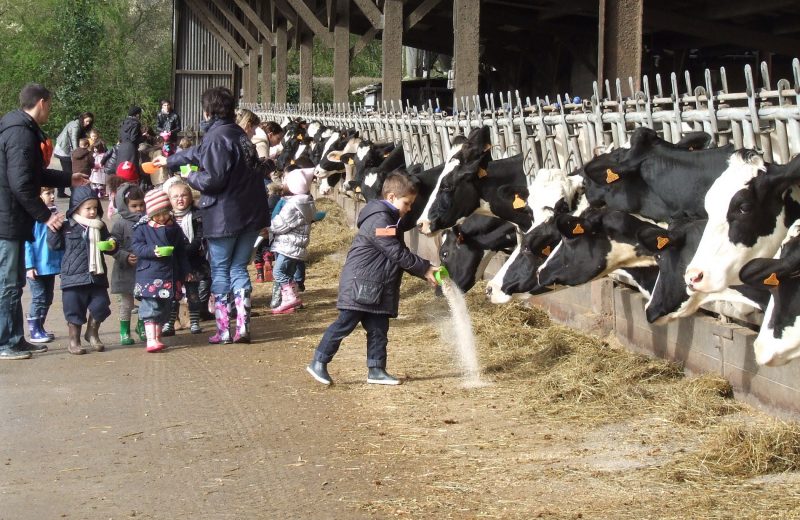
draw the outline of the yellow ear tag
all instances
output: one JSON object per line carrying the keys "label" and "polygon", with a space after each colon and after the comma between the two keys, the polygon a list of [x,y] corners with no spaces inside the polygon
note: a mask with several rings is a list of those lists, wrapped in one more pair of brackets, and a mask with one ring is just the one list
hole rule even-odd
{"label": "yellow ear tag", "polygon": [[661,236],[657,237],[657,249],[660,250],[667,246],[670,240],[666,237],[659,237]]}
{"label": "yellow ear tag", "polygon": [[551,246],[548,245],[548,246],[543,249],[542,250],[541,252],[543,256],[549,256],[552,251]]}
{"label": "yellow ear tag", "polygon": [[355,163],[354,164],[354,160],[355,159],[351,158],[348,160],[348,164],[350,165],[354,165]]}
{"label": "yellow ear tag", "polygon": [[488,172],[484,168],[480,168],[478,171],[478,177],[481,178],[488,176]]}
{"label": "yellow ear tag", "polygon": [[489,151],[492,149],[492,145],[491,143],[487,143],[484,147],[484,152]]}
{"label": "yellow ear tag", "polygon": [[763,283],[764,285],[777,286],[781,283],[780,282],[775,272],[772,272],[769,277],[764,280]]}
{"label": "yellow ear tag", "polygon": [[607,184],[613,183],[614,182],[620,178],[620,176],[612,170],[610,168],[605,171],[607,175],[606,180]]}
{"label": "yellow ear tag", "polygon": [[295,165],[295,160],[291,160],[290,163],[290,165]]}
{"label": "yellow ear tag", "polygon": [[584,228],[579,224],[581,223],[577,223],[575,227],[572,231],[572,234],[575,235],[584,234],[585,232]]}
{"label": "yellow ear tag", "polygon": [[515,209],[519,209],[524,208],[527,204],[525,200],[520,197],[519,194],[515,194],[514,200],[511,206]]}
{"label": "yellow ear tag", "polygon": [[383,157],[386,158],[391,154],[389,153],[384,153]]}
{"label": "yellow ear tag", "polygon": [[357,193],[361,193],[361,191],[362,191],[360,186],[357,186],[354,191]]}
{"label": "yellow ear tag", "polygon": [[301,134],[300,134],[296,136],[296,139],[299,140],[303,140],[304,136]]}

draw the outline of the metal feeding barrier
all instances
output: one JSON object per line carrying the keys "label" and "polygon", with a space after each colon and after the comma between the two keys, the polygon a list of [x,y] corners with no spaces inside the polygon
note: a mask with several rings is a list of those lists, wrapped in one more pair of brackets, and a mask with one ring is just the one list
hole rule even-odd
{"label": "metal feeding barrier", "polygon": [[655,91],[647,75],[642,78],[642,90],[635,90],[633,78],[628,77],[626,98],[621,79],[614,81],[614,90],[607,79],[603,89],[594,81],[591,99],[572,98],[569,94],[522,99],[518,91],[457,99],[452,115],[441,112],[438,99],[429,101],[424,108],[385,100],[379,109],[368,109],[357,103],[323,104],[241,104],[267,120],[281,120],[286,117],[316,120],[328,126],[359,129],[361,136],[373,141],[403,143],[407,164],[424,164],[428,169],[444,162],[454,136],[468,133],[472,128],[489,126],[493,145],[492,154],[495,159],[523,153],[526,173],[531,178],[540,168],[561,168],[572,171],[583,166],[595,152],[624,145],[635,128],[642,126],[654,129],[667,141],[678,142],[686,132],[703,131],[709,133],[717,145],[734,144],[736,148],[751,148],[762,154],[766,162],[782,164],[800,152],[800,59],[792,60],[792,80],[781,79],[773,86],[766,61],[760,66],[761,88],[749,64],[744,67],[745,92],[729,92],[726,68],[704,70],[704,84],[693,86],[689,72],[684,73],[682,83],[676,73],[671,74],[667,86],[658,73],[655,77]]}
{"label": "metal feeding barrier", "polygon": [[[471,129],[486,126],[490,128],[493,159],[523,154],[525,172],[530,181],[541,168],[560,168],[570,172],[580,168],[598,152],[623,146],[637,127],[650,127],[667,141],[677,143],[687,132],[706,131],[717,145],[733,144],[737,148],[755,149],[769,162],[783,164],[800,152],[800,61],[796,57],[791,64],[792,81],[781,79],[773,86],[766,62],[760,66],[761,88],[757,86],[757,78],[749,64],[743,68],[745,92],[729,92],[726,68],[704,70],[704,85],[693,86],[689,72],[685,72],[681,83],[677,74],[672,73],[666,86],[660,75],[655,76],[655,91],[647,75],[642,78],[642,90],[635,90],[633,78],[628,78],[625,98],[622,80],[616,79],[613,90],[607,80],[602,91],[595,81],[591,99],[572,98],[569,94],[522,99],[518,91],[458,99],[452,114],[441,112],[438,98],[423,108],[386,100],[378,111],[359,104],[242,104],[266,120],[281,120],[285,117],[315,120],[332,127],[358,129],[362,137],[375,141],[402,143],[407,164],[423,164],[428,168],[444,163],[455,135],[467,135]],[[759,311],[743,314],[727,303],[717,302],[704,307],[709,311],[758,326],[762,317]],[[419,237],[412,231],[411,244],[418,244]],[[614,276],[616,280],[630,283],[624,277]]]}

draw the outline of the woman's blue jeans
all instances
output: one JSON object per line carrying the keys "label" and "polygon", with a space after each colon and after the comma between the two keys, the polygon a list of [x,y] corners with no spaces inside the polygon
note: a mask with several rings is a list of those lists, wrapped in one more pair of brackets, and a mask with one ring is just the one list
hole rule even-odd
{"label": "woman's blue jeans", "polygon": [[215,238],[208,238],[212,282],[211,287],[213,295],[226,295],[241,288],[251,292],[252,287],[247,267],[251,259],[256,239],[260,233],[256,230],[243,232],[233,237]]}

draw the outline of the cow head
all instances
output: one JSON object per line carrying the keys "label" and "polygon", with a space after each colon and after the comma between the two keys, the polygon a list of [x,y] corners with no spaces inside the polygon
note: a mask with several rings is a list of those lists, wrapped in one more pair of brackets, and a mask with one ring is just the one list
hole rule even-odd
{"label": "cow head", "polygon": [[612,210],[599,210],[589,209],[579,217],[568,215],[559,215],[555,217],[555,222],[562,239],[538,271],[539,283],[544,286],[555,285],[565,285],[572,286],[582,284],[603,276],[619,268],[626,267],[641,267],[655,265],[655,261],[638,243],[636,235],[639,230],[645,227],[658,227],[626,213]]}
{"label": "cow head", "polygon": [[283,143],[283,149],[280,154],[276,157],[275,161],[277,170],[284,171],[288,166],[292,165],[292,161],[296,161],[302,157],[309,156],[309,150],[308,146],[311,140],[305,133],[303,128],[296,125],[285,133]]}
{"label": "cow head", "polygon": [[555,221],[551,219],[537,226],[518,239],[518,245],[501,268],[487,286],[486,293],[492,303],[506,303],[514,297],[526,299],[531,295],[547,292],[552,289],[539,285],[537,271],[561,240],[561,236],[556,226]]}
{"label": "cow head", "polygon": [[776,366],[784,364],[800,356],[800,240],[796,224],[790,231],[776,258],[757,258],[744,265],[739,274],[742,281],[750,286],[769,290],[771,295],[758,336],[754,343],[754,349],[757,362],[762,365]]}
{"label": "cow head", "polygon": [[516,231],[513,225],[496,218],[479,215],[471,215],[463,223],[443,232],[441,245],[439,253],[441,263],[446,266],[452,279],[461,290],[465,292],[474,286],[476,279],[482,276],[486,265],[496,251],[507,251],[516,245]]}
{"label": "cow head", "polygon": [[693,256],[706,224],[705,219],[695,221],[677,221],[671,224],[669,229],[651,228],[643,228],[637,234],[639,242],[644,249],[654,257],[659,269],[659,275],[652,290],[650,298],[645,307],[647,320],[651,323],[662,324],[675,317],[691,314],[699,307],[700,300],[694,305],[686,289],[683,277],[686,267]]}
{"label": "cow head", "polygon": [[739,283],[739,271],[746,262],[754,258],[773,257],[786,233],[789,224],[787,214],[797,214],[797,204],[789,188],[800,180],[800,158],[796,158],[786,165],[765,164],[760,156],[748,149],[734,153],[730,159],[728,168],[714,183],[705,196],[705,207],[708,214],[708,222],[696,253],[685,272],[687,291],[716,292]]}
{"label": "cow head", "polygon": [[491,158],[490,152],[491,146],[488,127],[482,127],[473,130],[465,142],[451,147],[451,153],[423,212],[418,221],[418,225],[421,232],[428,235],[453,226],[462,218],[471,214],[479,207],[481,198],[478,183],[486,174],[486,167]]}

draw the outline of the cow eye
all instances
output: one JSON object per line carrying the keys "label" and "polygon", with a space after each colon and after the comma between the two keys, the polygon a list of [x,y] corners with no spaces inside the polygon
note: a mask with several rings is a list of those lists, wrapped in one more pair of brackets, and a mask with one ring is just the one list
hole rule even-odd
{"label": "cow eye", "polygon": [[753,204],[748,202],[743,202],[739,207],[739,212],[743,214],[747,214],[753,211]]}
{"label": "cow eye", "polygon": [[446,258],[448,256],[448,252],[444,251],[441,254],[442,258]]}

